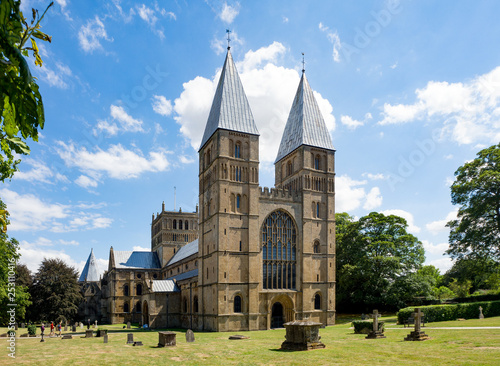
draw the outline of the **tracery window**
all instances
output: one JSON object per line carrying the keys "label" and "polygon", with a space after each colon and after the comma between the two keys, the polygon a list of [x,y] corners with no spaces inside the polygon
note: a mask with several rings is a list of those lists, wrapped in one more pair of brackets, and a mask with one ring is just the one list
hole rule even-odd
{"label": "tracery window", "polygon": [[277,210],[270,214],[264,222],[262,229],[262,247],[263,269],[263,289],[296,289],[296,241],[297,231],[294,223],[291,217],[285,212],[281,210]]}

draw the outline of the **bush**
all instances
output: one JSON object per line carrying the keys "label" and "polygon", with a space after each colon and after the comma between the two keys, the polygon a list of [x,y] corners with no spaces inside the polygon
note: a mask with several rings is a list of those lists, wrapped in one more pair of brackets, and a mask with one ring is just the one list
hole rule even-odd
{"label": "bush", "polygon": [[[486,302],[465,303],[459,304],[437,305],[420,307],[421,311],[425,314],[424,321],[429,322],[444,321],[455,320],[459,318],[472,319],[479,319],[479,306],[482,306],[484,317],[500,316],[500,301],[490,301]],[[413,307],[408,307],[400,310],[397,314],[399,324],[403,324],[405,320],[409,318],[416,308]]]}
{"label": "bush", "polygon": [[31,337],[31,335],[36,335],[36,325],[28,325],[27,327],[28,333]]}
{"label": "bush", "polygon": [[[353,325],[355,334],[367,334],[373,330],[373,321],[361,320],[357,320],[352,322],[352,327]],[[380,332],[384,332],[384,326],[385,322],[383,321],[379,321],[378,324],[378,329]]]}

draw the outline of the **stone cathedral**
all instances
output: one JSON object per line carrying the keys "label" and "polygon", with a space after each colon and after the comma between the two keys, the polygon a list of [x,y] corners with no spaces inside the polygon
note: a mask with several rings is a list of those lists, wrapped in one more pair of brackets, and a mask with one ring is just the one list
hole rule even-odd
{"label": "stone cathedral", "polygon": [[297,89],[275,161],[275,188],[259,188],[259,133],[229,48],[227,54],[199,150],[199,205],[195,212],[166,211],[163,203],[161,212],[151,218],[151,252],[115,251],[111,246],[108,270],[100,280],[93,268],[95,260],[92,252],[79,280],[86,299],[80,308],[81,317],[112,323],[135,322],[154,328],[171,328],[176,327],[213,331],[262,330],[281,327],[285,321],[308,319],[332,326],[335,321],[335,152],[332,141],[304,71]]}

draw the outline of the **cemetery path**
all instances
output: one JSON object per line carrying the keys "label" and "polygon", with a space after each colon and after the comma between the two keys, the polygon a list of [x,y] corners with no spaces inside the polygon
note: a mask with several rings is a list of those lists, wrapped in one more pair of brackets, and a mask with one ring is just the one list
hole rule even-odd
{"label": "cemetery path", "polygon": [[[445,330],[476,330],[495,329],[500,329],[500,326],[491,326],[471,327],[432,327],[424,326],[426,327],[422,327],[422,329],[426,329]],[[385,330],[399,330],[397,329],[404,330],[413,329],[413,327],[399,328],[392,328],[386,327]]]}

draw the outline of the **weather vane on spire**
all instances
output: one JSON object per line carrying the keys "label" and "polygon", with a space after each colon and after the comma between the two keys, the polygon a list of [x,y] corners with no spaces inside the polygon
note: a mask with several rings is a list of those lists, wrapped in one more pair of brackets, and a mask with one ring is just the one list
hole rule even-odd
{"label": "weather vane on spire", "polygon": [[228,29],[226,29],[227,37],[228,46],[227,48],[229,51],[230,47],[230,40],[231,42],[230,35],[231,31]]}
{"label": "weather vane on spire", "polygon": [[304,52],[302,52],[302,62],[303,66],[302,71],[304,74],[305,70],[305,63]]}

